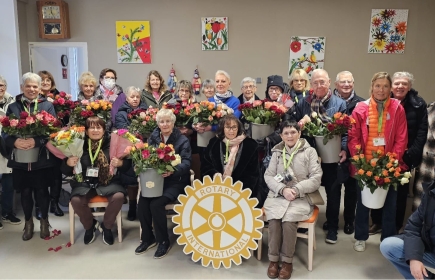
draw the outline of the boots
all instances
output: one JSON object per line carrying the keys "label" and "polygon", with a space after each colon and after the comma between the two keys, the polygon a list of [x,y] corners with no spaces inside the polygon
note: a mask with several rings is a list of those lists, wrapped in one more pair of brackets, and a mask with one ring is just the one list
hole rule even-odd
{"label": "boots", "polygon": [[128,213],[127,218],[129,221],[134,221],[136,219],[137,209],[137,204],[136,200],[130,200],[129,203],[129,209]]}
{"label": "boots", "polygon": [[42,215],[41,211],[39,207],[40,206],[35,206],[35,216],[37,220],[40,220]]}
{"label": "boots", "polygon": [[58,202],[59,201],[55,199],[51,199],[50,206],[50,213],[54,213],[55,216],[64,216],[64,212],[60,208]]}
{"label": "boots", "polygon": [[40,237],[43,239],[50,236],[50,231],[49,229],[50,225],[48,221],[48,217],[45,219],[41,218],[40,223]]}
{"label": "boots", "polygon": [[24,232],[22,237],[23,241],[25,241],[29,240],[33,237],[34,227],[33,218],[31,218],[27,221],[25,221],[25,226],[23,230]]}

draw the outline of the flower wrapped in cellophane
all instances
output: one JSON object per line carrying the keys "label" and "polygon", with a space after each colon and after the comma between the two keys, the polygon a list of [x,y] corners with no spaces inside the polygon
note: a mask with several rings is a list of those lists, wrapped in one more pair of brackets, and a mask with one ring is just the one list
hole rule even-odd
{"label": "flower wrapped in cellophane", "polygon": [[[110,159],[115,158],[121,159],[125,157],[130,154],[129,153],[125,151],[127,147],[131,147],[132,145],[136,143],[141,141],[137,138],[131,133],[126,129],[118,129],[117,131],[113,131],[111,135],[110,148]],[[110,167],[110,173],[111,175],[116,174],[116,168],[114,168],[111,164]]]}

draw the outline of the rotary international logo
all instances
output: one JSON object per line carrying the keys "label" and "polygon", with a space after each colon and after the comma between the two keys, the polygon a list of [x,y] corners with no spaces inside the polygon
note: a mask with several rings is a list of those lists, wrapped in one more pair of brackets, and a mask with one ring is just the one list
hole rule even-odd
{"label": "rotary international logo", "polygon": [[179,245],[185,245],[183,250],[186,255],[192,253],[192,260],[196,262],[202,259],[202,265],[206,267],[211,263],[216,270],[222,265],[226,268],[231,268],[231,262],[237,265],[241,265],[242,257],[248,259],[251,255],[250,250],[255,250],[257,246],[256,240],[261,240],[262,235],[260,230],[263,226],[261,210],[254,208],[258,201],[254,198],[250,198],[251,193],[249,189],[242,190],[242,182],[233,183],[230,177],[223,180],[221,176],[216,176],[213,180],[207,175],[202,182],[195,180],[192,186],[186,187],[186,195],[179,195],[180,204],[175,206],[174,210],[179,215],[173,216],[173,222],[178,225],[174,228],[174,233],[180,235],[177,241]]}

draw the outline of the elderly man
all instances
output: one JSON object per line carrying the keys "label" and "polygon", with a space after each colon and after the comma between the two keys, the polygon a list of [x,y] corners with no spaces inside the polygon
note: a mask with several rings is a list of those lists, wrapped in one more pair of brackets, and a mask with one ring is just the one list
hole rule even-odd
{"label": "elderly man", "polygon": [[[298,102],[293,111],[287,113],[285,119],[291,119],[299,121],[306,115],[310,116],[312,112],[316,112],[323,122],[329,122],[333,115],[338,112],[346,113],[346,102],[331,92],[330,87],[330,79],[328,73],[322,69],[317,69],[312,72],[311,83],[311,88],[314,94],[307,96]],[[325,186],[325,190],[327,195],[327,205],[326,209],[327,227],[328,232],[325,241],[330,244],[335,244],[337,240],[338,221],[341,193],[341,182],[337,182],[337,173],[338,163],[322,163],[323,176],[322,177],[322,186]],[[339,154],[340,159],[339,162],[344,163],[347,157],[347,137],[343,137],[342,142],[342,150]],[[314,140],[309,142],[313,144]]]}
{"label": "elderly man", "polygon": [[238,98],[240,102],[240,104],[243,104],[248,102],[252,104],[254,100],[260,100],[260,99],[256,94],[257,87],[256,86],[256,80],[250,77],[245,77],[241,82],[241,89],[242,93]]}
{"label": "elderly man", "polygon": [[[422,158],[424,145],[426,141],[428,129],[428,124],[427,105],[424,99],[419,96],[417,91],[412,88],[412,84],[414,80],[413,75],[407,72],[395,72],[392,78],[392,94],[391,96],[401,101],[401,105],[404,107],[407,121],[408,133],[408,142],[407,149],[403,156],[403,160],[408,167],[412,169],[420,165]],[[409,190],[409,183],[407,184],[398,186],[397,192],[396,213],[396,228],[398,232],[402,227],[405,214],[408,190]],[[373,224],[368,233],[372,235],[381,232],[382,208],[370,211]]]}

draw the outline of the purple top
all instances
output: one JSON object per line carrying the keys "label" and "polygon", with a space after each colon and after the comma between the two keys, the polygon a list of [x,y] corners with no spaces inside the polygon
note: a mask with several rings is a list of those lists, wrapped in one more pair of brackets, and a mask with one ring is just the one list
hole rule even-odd
{"label": "purple top", "polygon": [[120,93],[112,105],[111,116],[112,122],[114,125],[115,121],[116,115],[119,109],[124,103],[126,100],[126,96],[124,92]]}

